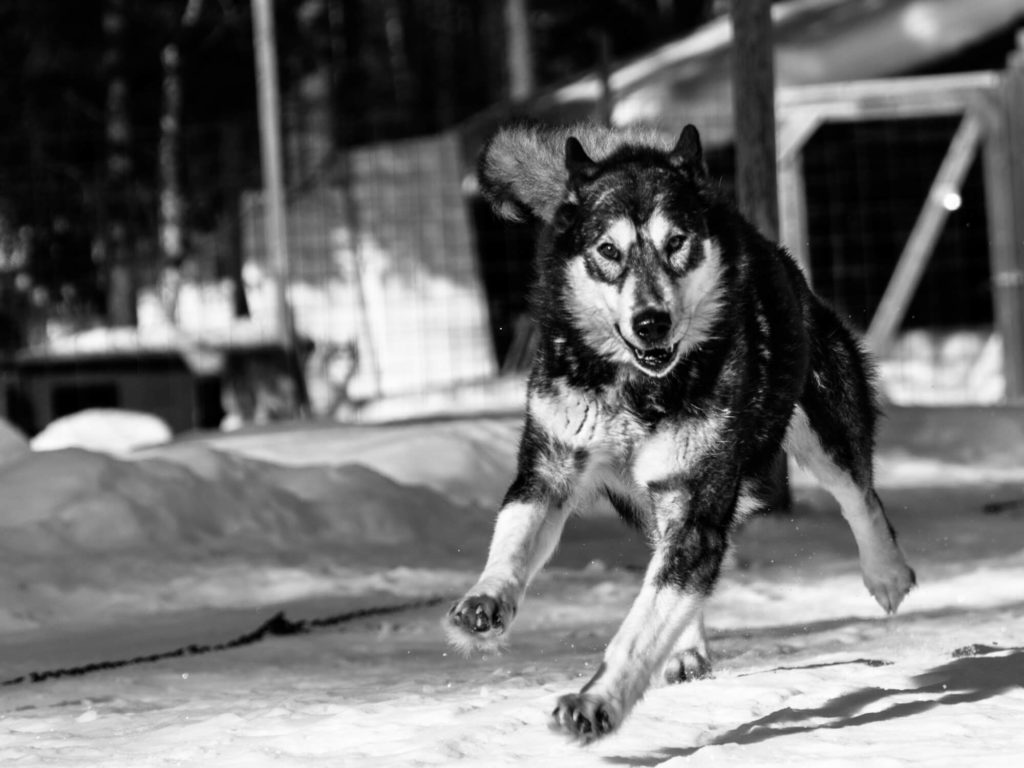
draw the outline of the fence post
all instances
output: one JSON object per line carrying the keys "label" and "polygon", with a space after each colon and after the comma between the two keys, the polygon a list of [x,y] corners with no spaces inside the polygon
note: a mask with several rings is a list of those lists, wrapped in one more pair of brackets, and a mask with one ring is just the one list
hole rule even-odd
{"label": "fence post", "polygon": [[994,253],[993,258],[1000,257],[997,265],[994,260],[992,277],[997,326],[1003,339],[1006,398],[1010,402],[1024,400],[1024,27],[1017,34],[1017,48],[1008,58],[1003,94],[1005,108],[1006,154],[1008,154],[1009,178],[1003,186],[1010,199],[1004,207],[1009,215],[1003,223],[989,221],[990,226],[1005,226],[1008,232],[996,236],[1011,241],[1001,254]]}

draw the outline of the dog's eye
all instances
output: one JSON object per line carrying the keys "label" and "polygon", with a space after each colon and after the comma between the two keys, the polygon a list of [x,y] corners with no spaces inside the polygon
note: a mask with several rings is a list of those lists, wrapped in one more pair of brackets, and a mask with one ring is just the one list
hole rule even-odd
{"label": "dog's eye", "polygon": [[597,250],[600,255],[605,258],[612,261],[620,261],[621,255],[617,247],[611,243],[605,242],[598,246]]}
{"label": "dog's eye", "polygon": [[665,247],[666,252],[671,254],[681,249],[686,242],[687,238],[683,235],[677,235],[679,234],[671,236],[666,242]]}

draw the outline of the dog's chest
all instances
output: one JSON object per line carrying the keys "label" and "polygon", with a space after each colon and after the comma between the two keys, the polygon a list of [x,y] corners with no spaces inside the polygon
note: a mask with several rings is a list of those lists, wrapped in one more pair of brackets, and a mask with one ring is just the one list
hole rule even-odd
{"label": "dog's chest", "polygon": [[528,407],[532,419],[547,437],[552,445],[577,454],[583,453],[629,477],[634,482],[643,486],[687,473],[694,463],[717,449],[721,441],[723,416],[717,415],[699,419],[671,416],[652,424],[638,417],[634,409],[623,406],[621,398],[598,396],[569,387],[556,385],[548,392],[531,394]]}
{"label": "dog's chest", "polygon": [[618,399],[600,396],[557,383],[548,392],[532,392],[528,404],[529,413],[534,422],[553,443],[574,451],[583,451],[624,458],[632,452],[632,447],[647,435],[647,429],[631,410],[624,408]]}

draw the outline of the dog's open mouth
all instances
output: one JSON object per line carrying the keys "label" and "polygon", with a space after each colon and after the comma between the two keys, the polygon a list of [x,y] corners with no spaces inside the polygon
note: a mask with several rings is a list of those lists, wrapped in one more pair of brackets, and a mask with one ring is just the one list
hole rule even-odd
{"label": "dog's open mouth", "polygon": [[638,348],[623,337],[624,342],[642,368],[652,373],[661,373],[669,368],[675,359],[678,343],[668,347],[652,348]]}
{"label": "dog's open mouth", "polygon": [[674,358],[676,350],[676,344],[670,347],[658,348],[642,349],[629,345],[632,352],[637,361],[645,368],[656,372],[667,368]]}

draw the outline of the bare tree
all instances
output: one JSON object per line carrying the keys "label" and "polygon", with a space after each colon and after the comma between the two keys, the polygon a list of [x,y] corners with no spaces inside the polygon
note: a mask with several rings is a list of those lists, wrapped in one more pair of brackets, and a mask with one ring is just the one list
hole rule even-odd
{"label": "bare tree", "polygon": [[136,284],[133,227],[130,213],[134,168],[131,154],[132,128],[129,111],[129,93],[124,51],[127,23],[126,0],[105,0],[102,18],[104,37],[102,69],[106,83],[106,173],[105,224],[101,239],[102,255],[106,268],[108,320],[115,325],[134,325],[136,318]]}
{"label": "bare tree", "polygon": [[161,257],[160,292],[165,314],[174,323],[177,319],[177,303],[180,286],[182,264],[185,256],[184,207],[180,176],[181,132],[183,93],[181,73],[181,36],[197,22],[204,0],[188,0],[184,13],[161,52],[163,101],[160,122],[160,134],[158,156],[158,198],[159,244]]}
{"label": "bare tree", "polygon": [[509,90],[509,97],[514,101],[524,100],[532,96],[535,89],[535,74],[529,25],[528,0],[505,0],[504,17],[506,36],[506,54]]}

